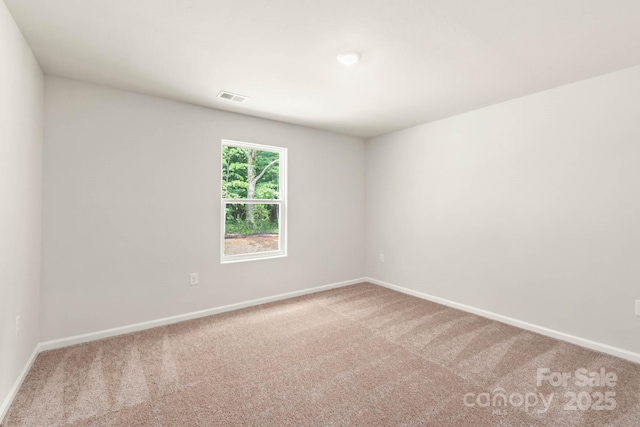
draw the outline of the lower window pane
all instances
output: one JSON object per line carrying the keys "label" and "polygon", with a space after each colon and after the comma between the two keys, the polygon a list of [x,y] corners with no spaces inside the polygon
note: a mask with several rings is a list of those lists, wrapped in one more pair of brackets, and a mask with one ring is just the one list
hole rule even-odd
{"label": "lower window pane", "polygon": [[225,255],[235,255],[279,251],[279,204],[266,204],[230,203],[225,205]]}

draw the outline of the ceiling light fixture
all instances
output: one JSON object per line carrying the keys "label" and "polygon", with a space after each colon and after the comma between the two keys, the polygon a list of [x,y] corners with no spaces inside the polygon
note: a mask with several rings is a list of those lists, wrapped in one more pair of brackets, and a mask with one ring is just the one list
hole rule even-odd
{"label": "ceiling light fixture", "polygon": [[356,52],[344,52],[346,53],[342,53],[337,56],[337,60],[344,65],[352,65],[356,64],[359,60],[360,58],[360,54]]}

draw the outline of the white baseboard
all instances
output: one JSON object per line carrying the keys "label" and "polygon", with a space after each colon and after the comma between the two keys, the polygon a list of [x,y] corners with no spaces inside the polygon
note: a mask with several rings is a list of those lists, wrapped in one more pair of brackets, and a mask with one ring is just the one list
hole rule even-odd
{"label": "white baseboard", "polygon": [[40,351],[55,349],[115,336],[189,320],[235,310],[277,301],[336,288],[350,285],[365,282],[366,278],[359,278],[350,280],[282,294],[227,305],[179,315],[109,329],[43,342],[39,344]]}
{"label": "white baseboard", "polygon": [[537,325],[474,307],[452,301],[406,288],[395,285],[375,279],[367,277],[367,282],[381,286],[410,295],[474,314],[547,336],[553,338],[561,340],[590,349],[625,359],[636,363],[640,363],[640,354],[594,341]]}
{"label": "white baseboard", "polygon": [[16,380],[14,384],[5,398],[0,407],[0,423],[1,425],[7,412],[16,395],[40,351],[40,344],[37,344],[24,367],[19,376]]}

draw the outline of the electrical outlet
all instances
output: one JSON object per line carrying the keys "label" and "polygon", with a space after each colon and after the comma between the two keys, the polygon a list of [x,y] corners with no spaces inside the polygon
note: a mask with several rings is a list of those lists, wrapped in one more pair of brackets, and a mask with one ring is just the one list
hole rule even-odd
{"label": "electrical outlet", "polygon": [[16,338],[19,334],[20,322],[20,315],[17,315],[15,321],[15,330]]}
{"label": "electrical outlet", "polygon": [[635,312],[636,316],[640,316],[640,300],[636,300],[635,303]]}
{"label": "electrical outlet", "polygon": [[380,263],[384,263],[385,262],[385,258],[384,254],[380,253],[382,254],[379,254],[379,261]]}
{"label": "electrical outlet", "polygon": [[195,285],[199,284],[199,274],[197,273],[191,273],[190,276],[190,285]]}

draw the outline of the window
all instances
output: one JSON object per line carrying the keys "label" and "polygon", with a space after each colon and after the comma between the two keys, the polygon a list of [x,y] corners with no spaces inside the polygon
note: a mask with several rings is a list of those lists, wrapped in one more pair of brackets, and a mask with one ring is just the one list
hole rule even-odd
{"label": "window", "polygon": [[222,224],[221,243],[221,259],[222,263],[286,256],[286,148],[268,146],[227,140],[222,140],[222,185],[221,220]]}

